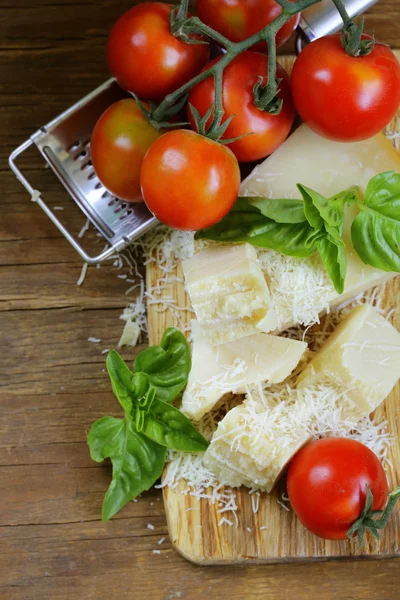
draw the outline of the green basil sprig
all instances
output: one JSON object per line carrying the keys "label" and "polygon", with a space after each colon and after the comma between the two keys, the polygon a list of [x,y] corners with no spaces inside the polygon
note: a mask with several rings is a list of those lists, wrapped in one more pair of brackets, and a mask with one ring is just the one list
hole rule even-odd
{"label": "green basil sprig", "polygon": [[88,443],[92,460],[100,462],[109,457],[112,463],[112,480],[104,500],[102,511],[102,520],[106,521],[116,514],[127,502],[151,487],[160,476],[165,463],[167,448],[190,452],[198,452],[207,450],[208,442],[188,419],[177,409],[170,404],[184,388],[191,367],[190,350],[184,335],[178,329],[170,328],[165,332],[160,345],[151,347],[140,353],[136,359],[132,373],[117,352],[112,351],[108,354],[106,363],[113,391],[124,411],[124,418],[104,417],[92,424],[88,437]]}
{"label": "green basil sprig", "polygon": [[400,174],[391,171],[377,175],[369,181],[364,198],[364,202],[357,202],[360,212],[353,222],[351,230],[352,241],[355,249],[364,263],[385,271],[393,271],[400,272]]}
{"label": "green basil sprig", "polygon": [[345,205],[357,204],[360,212],[352,223],[351,232],[353,246],[363,262],[381,270],[400,272],[400,174],[389,171],[373,177],[368,184],[363,202],[359,199],[356,187],[352,187],[330,198],[326,198],[317,192],[301,184],[297,186],[303,200],[289,199],[275,199],[246,197],[238,199],[231,211],[217,224],[209,228],[197,232],[196,237],[223,242],[247,242],[255,246],[273,249],[293,257],[304,258],[318,252],[337,292],[343,294],[347,265],[343,230],[345,215]]}

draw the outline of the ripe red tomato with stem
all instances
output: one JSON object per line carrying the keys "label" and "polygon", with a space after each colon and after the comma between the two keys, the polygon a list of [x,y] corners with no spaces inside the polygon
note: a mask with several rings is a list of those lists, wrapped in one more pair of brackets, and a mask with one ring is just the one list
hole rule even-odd
{"label": "ripe red tomato with stem", "polygon": [[[221,139],[228,139],[246,135],[228,145],[240,162],[248,162],[258,160],[270,154],[285,140],[289,133],[294,120],[294,108],[291,97],[289,78],[285,70],[277,63],[276,77],[281,80],[279,85],[280,89],[279,97],[284,101],[280,114],[270,114],[264,110],[258,109],[254,103],[253,88],[261,78],[265,84],[268,79],[268,60],[266,55],[251,51],[246,51],[239,55],[228,64],[223,73],[223,107],[225,114],[222,123],[231,115],[235,115]],[[188,102],[194,106],[203,117],[214,101],[215,93],[214,77],[209,77],[196,85],[190,90]],[[188,115],[192,128],[196,129],[195,121],[188,105]],[[219,60],[219,58],[207,64],[205,69]],[[211,116],[207,124],[211,124]]]}
{"label": "ripe red tomato with stem", "polygon": [[[197,11],[200,18],[203,22],[217,31],[233,42],[239,42],[249,37],[272,22],[282,12],[282,7],[274,0],[197,0]],[[289,39],[300,20],[300,14],[295,14],[278,32],[276,38],[277,47],[281,45]],[[267,44],[262,42],[253,46],[253,50],[263,51],[267,49]]]}
{"label": "ripe red tomato with stem", "polygon": [[[347,142],[360,141],[375,135],[389,123],[396,113],[400,103],[400,65],[392,51],[385,45],[376,43],[371,53],[366,56],[348,56],[342,46],[340,33],[315,40],[304,48],[295,61],[291,78],[292,93],[295,105],[302,119],[317,133],[333,140]],[[369,39],[368,35],[363,35],[363,39]]]}
{"label": "ripe red tomato with stem", "polygon": [[173,228],[187,230],[197,230],[211,226],[223,218],[230,210],[237,198],[240,184],[240,172],[236,158],[227,147],[189,130],[175,130],[164,134],[152,144],[145,156],[141,166],[140,177],[143,197],[150,211],[163,223]]}
{"label": "ripe red tomato with stem", "polygon": [[371,490],[373,497],[372,510],[382,510],[388,501],[388,482],[381,462],[371,450],[360,442],[346,438],[324,438],[311,443],[301,449],[295,456],[289,466],[287,481],[288,494],[293,509],[304,526],[314,534],[325,539],[340,540],[346,539],[348,530],[360,516],[364,508],[366,497],[366,485]]}
{"label": "ripe red tomato with stem", "polygon": [[119,101],[110,106],[102,115],[95,125],[91,138],[90,150],[92,164],[99,179],[109,192],[122,200],[134,202],[142,200],[140,186],[140,166],[143,158],[150,145],[159,137],[160,132],[150,125],[134,99],[127,98]]}
{"label": "ripe red tomato with stem", "polygon": [[187,44],[174,36],[170,30],[170,15],[173,5],[159,2],[146,2],[135,6],[122,15],[115,24],[110,33],[107,45],[107,61],[110,70],[121,87],[134,93],[141,99],[159,101],[185,83],[201,71],[209,56],[209,44]]}

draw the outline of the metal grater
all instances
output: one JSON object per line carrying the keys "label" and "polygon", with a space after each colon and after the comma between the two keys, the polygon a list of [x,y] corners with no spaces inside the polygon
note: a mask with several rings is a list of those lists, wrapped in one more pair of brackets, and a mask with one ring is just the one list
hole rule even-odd
{"label": "metal grater", "polygon": [[[90,264],[100,263],[115,253],[120,251],[154,225],[157,221],[143,203],[138,204],[126,203],[111,195],[104,187],[96,176],[90,160],[90,139],[92,130],[99,117],[110,105],[120,99],[128,96],[116,83],[114,79],[110,79],[63,113],[41,128],[11,154],[9,160],[10,167],[32,197],[85,261]],[[76,203],[109,244],[108,248],[96,256],[90,256],[59,220],[53,212],[36,192],[16,164],[16,159],[24,152],[34,144]],[[338,12],[330,0],[323,0],[319,3],[302,12],[296,44],[298,52],[302,49],[303,41],[307,42],[340,29],[342,21]],[[345,5],[351,17],[361,13],[378,0],[344,0]]]}
{"label": "metal grater", "polygon": [[[157,222],[144,203],[134,204],[121,201],[107,191],[96,176],[90,158],[90,139],[92,130],[99,117],[111,104],[128,96],[114,81],[110,79],[46,125],[42,127],[12,153],[9,159],[10,167],[32,197],[85,261],[90,264],[100,263],[121,250],[141,235]],[[16,159],[34,144],[73,199],[90,221],[111,246],[96,256],[90,256],[60,221],[41,197],[36,198],[37,194],[16,164]]]}

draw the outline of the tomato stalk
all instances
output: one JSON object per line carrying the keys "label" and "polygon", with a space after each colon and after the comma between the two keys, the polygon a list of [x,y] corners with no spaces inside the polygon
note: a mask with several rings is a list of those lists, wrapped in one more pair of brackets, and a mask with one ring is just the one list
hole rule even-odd
{"label": "tomato stalk", "polygon": [[370,39],[362,39],[362,37],[364,26],[364,18],[362,18],[359,24],[356,24],[349,16],[342,0],[332,0],[342,19],[344,24],[341,32],[342,44],[343,48],[348,55],[355,57],[361,57],[370,54],[374,47],[374,38]]}
{"label": "tomato stalk", "polygon": [[359,518],[354,523],[347,533],[347,537],[351,540],[356,533],[357,535],[359,547],[361,546],[365,532],[368,531],[377,539],[379,539],[379,530],[382,530],[385,526],[389,518],[400,495],[400,487],[398,487],[388,495],[388,501],[385,508],[382,510],[372,510],[373,500],[373,494],[367,484],[366,489],[366,498],[364,508]]}
{"label": "tomato stalk", "polygon": [[[282,101],[279,96],[279,81],[276,77],[276,34],[294,15],[317,3],[322,0],[298,0],[291,2],[287,0],[275,0],[282,8],[281,13],[268,25],[248,38],[240,42],[233,42],[204,23],[196,16],[188,17],[188,10],[189,0],[181,0],[179,7],[171,10],[170,25],[172,34],[183,41],[192,44],[205,43],[204,38],[212,40],[225,49],[226,53],[213,65],[197,75],[173,92],[167,95],[157,107],[152,107],[151,113],[148,117],[151,123],[156,124],[161,122],[165,124],[175,105],[197,84],[211,76],[215,77],[215,97],[213,110],[205,120],[205,115],[200,116],[202,123],[195,117],[199,132],[215,140],[220,139],[227,127],[226,122],[221,125],[224,112],[222,99],[223,91],[223,71],[230,62],[241,53],[249,49],[259,42],[266,42],[268,49],[268,80],[265,84],[262,80],[256,83],[253,90],[255,104],[258,108],[271,114],[279,114],[282,106]],[[360,56],[369,53],[373,46],[373,40],[361,40],[363,21],[358,26],[351,20],[345,8],[342,0],[332,0],[343,19],[342,43],[346,52],[354,56]],[[210,125],[207,129],[205,125],[213,111],[213,117]]]}
{"label": "tomato stalk", "polygon": [[166,116],[177,101],[188,93],[192,87],[213,75],[215,82],[215,92],[214,113],[212,122],[206,133],[207,136],[217,139],[218,135],[222,135],[221,128],[226,129],[221,123],[224,114],[222,102],[222,92],[223,72],[225,68],[236,56],[260,42],[266,41],[268,48],[268,82],[263,86],[261,80],[255,87],[255,101],[258,108],[272,114],[278,114],[282,104],[278,97],[279,89],[279,83],[276,79],[276,48],[275,37],[280,28],[284,25],[297,13],[321,1],[322,0],[297,0],[293,3],[286,0],[277,0],[282,7],[282,11],[274,21],[245,40],[238,42],[232,42],[204,23],[197,17],[187,17],[188,0],[181,0],[179,8],[171,10],[171,31],[178,38],[188,43],[202,43],[193,36],[202,36],[212,40],[227,50],[219,61],[190,80],[172,93],[167,95],[157,108],[152,111],[151,119],[156,122],[166,120]]}

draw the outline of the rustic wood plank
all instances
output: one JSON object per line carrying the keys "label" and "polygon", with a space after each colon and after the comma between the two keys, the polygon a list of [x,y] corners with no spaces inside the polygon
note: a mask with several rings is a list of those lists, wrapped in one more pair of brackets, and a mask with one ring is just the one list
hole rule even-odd
{"label": "rustic wood plank", "polygon": [[[84,438],[91,422],[104,414],[119,414],[110,391],[99,348],[86,342],[82,330],[87,328],[87,312],[102,313],[101,337],[111,345],[117,341],[122,325],[117,316],[127,300],[112,267],[100,267],[105,284],[91,282],[91,269],[81,291],[75,285],[81,261],[38,208],[34,206],[7,167],[6,160],[11,150],[37,129],[109,77],[104,58],[106,36],[113,21],[134,3],[130,0],[3,0],[0,6],[0,85],[2,100],[0,111],[0,177],[2,185],[0,224],[0,292],[6,312],[0,326],[0,470],[3,483],[0,496],[0,510],[4,510],[2,492],[11,482],[14,496],[8,497],[7,520],[16,524],[0,526],[0,600],[59,600],[105,598],[112,600],[127,598],[160,600],[213,598],[249,598],[315,600],[322,598],[341,600],[397,600],[400,580],[397,560],[319,563],[312,565],[297,565],[200,569],[183,560],[167,540],[161,547],[156,542],[167,533],[160,492],[155,489],[127,507],[107,525],[99,521],[100,502],[109,482],[110,465],[91,466]],[[71,218],[71,225],[77,233],[85,221],[79,213],[74,217],[58,184],[43,167],[41,159],[33,154],[21,162],[51,205],[65,205],[63,216]],[[387,43],[397,46],[400,8],[397,0],[382,0],[368,11],[367,24]],[[49,271],[61,263],[68,264],[61,293],[47,285]],[[70,311],[66,326],[52,330],[55,353],[52,357],[41,328],[47,320],[55,325]],[[53,488],[58,504],[49,500],[53,475],[56,469],[67,474],[68,494],[63,495],[63,478],[55,473]],[[20,363],[21,341],[24,337],[32,340],[22,350],[27,373],[16,368]],[[16,291],[20,310],[14,310],[5,298],[14,298]],[[67,328],[80,339],[70,347]],[[49,266],[33,272],[24,263]],[[129,349],[123,356],[132,361],[135,352]],[[68,308],[57,311],[60,297]],[[13,517],[13,500],[21,520]],[[155,532],[147,530],[147,523],[155,524]],[[288,43],[282,51],[291,52],[292,44]],[[34,500],[24,504],[25,493]],[[41,287],[47,288],[41,304]],[[159,556],[152,553],[154,547],[162,552]],[[93,485],[85,484],[86,473]],[[38,524],[28,525],[32,516]],[[71,514],[77,522],[67,522]],[[21,282],[21,291],[13,280]],[[34,305],[29,303],[33,291]]]}

